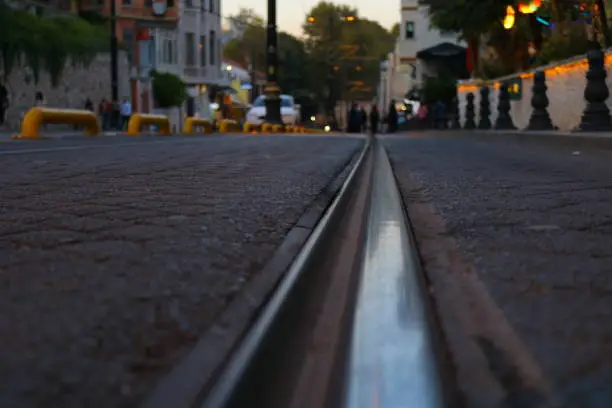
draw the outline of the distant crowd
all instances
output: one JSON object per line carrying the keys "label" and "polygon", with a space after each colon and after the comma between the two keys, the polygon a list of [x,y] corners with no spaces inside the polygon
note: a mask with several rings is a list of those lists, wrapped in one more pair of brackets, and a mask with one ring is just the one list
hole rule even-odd
{"label": "distant crowd", "polygon": [[[387,111],[382,117],[376,104],[372,104],[368,115],[364,107],[353,103],[348,113],[347,127],[346,131],[349,133],[364,133],[369,131],[373,134],[379,133],[384,130],[387,133],[393,133],[397,131],[398,121],[398,114],[395,105],[396,105],[395,101],[391,101]],[[381,129],[381,124],[386,125],[385,129]]]}

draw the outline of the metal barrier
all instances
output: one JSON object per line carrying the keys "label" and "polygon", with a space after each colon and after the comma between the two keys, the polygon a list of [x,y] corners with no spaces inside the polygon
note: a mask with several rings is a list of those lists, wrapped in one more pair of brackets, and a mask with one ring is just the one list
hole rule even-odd
{"label": "metal barrier", "polygon": [[273,125],[272,125],[268,123],[264,123],[261,127],[261,132],[264,133],[272,133],[273,131]]}
{"label": "metal barrier", "polygon": [[100,121],[94,112],[87,110],[59,109],[35,107],[30,109],[25,115],[22,124],[20,134],[15,138],[20,139],[39,139],[43,137],[40,134],[40,127],[44,124],[67,124],[71,125],[84,126],[85,135],[96,136],[100,135],[101,131]]}
{"label": "metal barrier", "polygon": [[169,118],[163,115],[148,114],[144,114],[136,113],[138,114],[133,114],[130,118],[128,125],[127,135],[133,136],[137,136],[141,134],[142,128],[144,126],[150,125],[154,125],[158,127],[158,133],[164,135],[169,135],[171,134]]}
{"label": "metal barrier", "polygon": [[205,134],[209,134],[213,133],[214,129],[213,123],[209,120],[204,118],[194,117],[187,117],[184,122],[183,133],[188,134],[193,134],[198,133],[196,129],[201,128]]}
{"label": "metal barrier", "polygon": [[260,131],[261,131],[262,125],[259,125],[247,122],[247,123],[244,124],[243,131],[245,133],[254,133]]}
{"label": "metal barrier", "polygon": [[274,133],[283,133],[284,131],[284,127],[285,126],[276,124],[277,125],[272,125],[272,129],[271,132]]}
{"label": "metal barrier", "polygon": [[239,132],[242,130],[238,122],[234,120],[226,119],[223,120],[219,122],[219,132],[222,133],[228,133]]}

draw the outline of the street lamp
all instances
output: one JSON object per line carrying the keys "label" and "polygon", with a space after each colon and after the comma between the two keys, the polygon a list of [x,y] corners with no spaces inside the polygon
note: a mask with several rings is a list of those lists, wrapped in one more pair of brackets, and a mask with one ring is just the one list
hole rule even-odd
{"label": "street lamp", "polygon": [[[358,19],[353,15],[344,15],[336,11],[328,14],[329,19],[327,29],[327,33],[323,34],[330,37],[326,40],[331,48],[328,57],[329,68],[326,99],[327,99],[325,109],[326,113],[331,119],[332,123],[336,126],[335,103],[336,105],[335,92],[336,73],[340,70],[340,66],[335,64],[337,56],[334,55],[333,48],[339,44],[336,37],[336,26],[338,21],[343,21],[351,23],[355,22]],[[307,17],[307,22],[312,24],[317,22],[317,17],[311,15]]]}
{"label": "street lamp", "polygon": [[267,5],[267,34],[266,38],[267,72],[267,82],[264,89],[265,97],[266,116],[265,121],[271,124],[282,124],[281,112],[280,89],[277,83],[278,59],[277,29],[276,26],[276,0],[268,0]]}
{"label": "street lamp", "polygon": [[114,127],[118,127],[119,121],[118,100],[119,102],[118,85],[118,53],[117,24],[117,18],[116,1],[112,0],[110,8],[110,26],[111,34],[110,41],[111,87],[111,122]]}

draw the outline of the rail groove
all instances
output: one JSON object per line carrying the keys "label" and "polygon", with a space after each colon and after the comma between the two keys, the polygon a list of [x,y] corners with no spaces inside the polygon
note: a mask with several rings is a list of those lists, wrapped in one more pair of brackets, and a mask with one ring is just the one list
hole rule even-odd
{"label": "rail groove", "polygon": [[287,272],[277,290],[199,408],[322,408],[401,407],[438,408],[454,406],[444,379],[445,367],[441,360],[417,255],[389,160],[384,149],[376,139],[372,139],[364,149],[342,188]]}

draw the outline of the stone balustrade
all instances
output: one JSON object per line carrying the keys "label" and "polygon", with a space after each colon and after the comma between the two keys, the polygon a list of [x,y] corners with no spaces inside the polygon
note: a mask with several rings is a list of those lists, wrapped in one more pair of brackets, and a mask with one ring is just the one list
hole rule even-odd
{"label": "stone balustrade", "polygon": [[[461,127],[465,129],[466,119],[467,95],[471,92],[474,96],[475,126],[483,122],[480,116],[482,87],[489,87],[490,115],[490,122],[495,124],[497,120],[500,85],[509,81],[521,82],[522,94],[517,100],[510,100],[510,116],[515,126],[519,129],[524,129],[528,127],[533,110],[532,105],[534,74],[538,71],[544,71],[546,80],[548,102],[548,110],[553,126],[560,131],[573,131],[579,128],[584,111],[587,105],[585,98],[585,89],[587,85],[586,75],[588,68],[588,62],[585,55],[545,66],[539,67],[535,70],[487,81],[477,80],[459,81],[457,88],[459,114]],[[604,51],[603,63],[608,74],[605,80],[608,90],[612,85],[612,78],[610,74],[612,67],[612,48]],[[612,99],[608,98],[605,102],[609,109],[612,109]]]}

